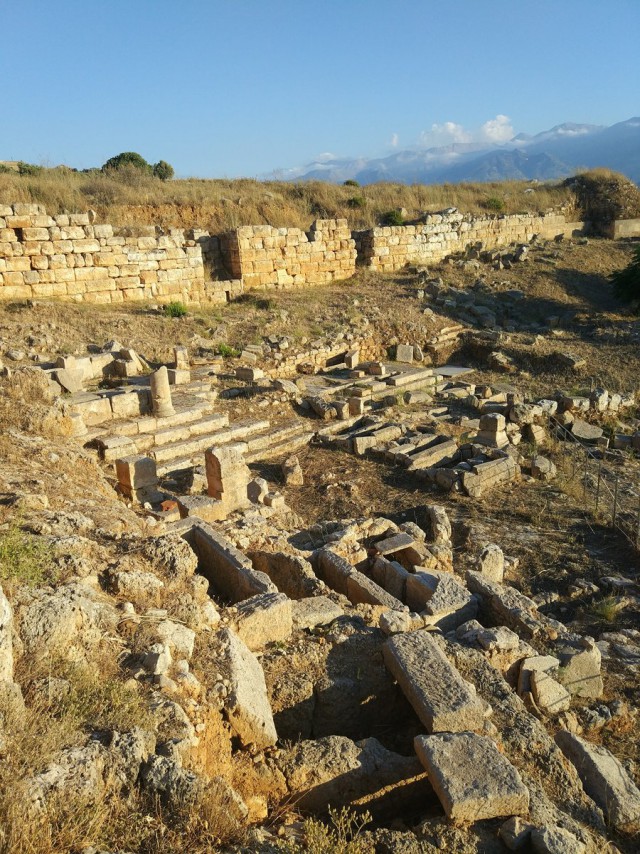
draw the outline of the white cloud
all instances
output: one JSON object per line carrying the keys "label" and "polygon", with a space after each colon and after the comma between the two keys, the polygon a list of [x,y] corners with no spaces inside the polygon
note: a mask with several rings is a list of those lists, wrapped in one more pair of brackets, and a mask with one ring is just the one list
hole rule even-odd
{"label": "white cloud", "polygon": [[480,130],[480,138],[489,142],[500,143],[510,140],[515,134],[509,118],[505,115],[499,114],[494,118],[489,120],[483,124]]}
{"label": "white cloud", "polygon": [[467,129],[461,124],[451,121],[447,121],[441,124],[437,123],[432,124],[430,129],[422,132],[419,138],[420,145],[427,147],[445,146],[454,143],[502,143],[511,139],[515,133],[510,120],[507,116],[500,114],[493,118],[488,120],[478,129]]}
{"label": "white cloud", "polygon": [[315,159],[316,162],[324,162],[332,160],[336,158],[335,154],[331,152],[323,152],[318,155]]}
{"label": "white cloud", "polygon": [[397,132],[394,132],[391,137],[390,143],[391,147],[397,147],[399,143],[399,136]]}

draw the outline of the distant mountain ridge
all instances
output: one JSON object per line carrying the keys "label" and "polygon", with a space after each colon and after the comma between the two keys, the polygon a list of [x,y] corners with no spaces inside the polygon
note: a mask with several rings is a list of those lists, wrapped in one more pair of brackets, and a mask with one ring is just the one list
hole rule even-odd
{"label": "distant mountain ridge", "polygon": [[352,178],[362,184],[388,181],[408,184],[417,183],[430,184],[511,180],[548,180],[566,177],[581,169],[604,167],[623,173],[640,184],[640,117],[635,117],[608,127],[588,124],[564,123],[535,135],[518,134],[508,142],[500,144],[472,143],[453,143],[447,146],[405,149],[381,158],[326,158],[298,169],[282,170],[275,174],[279,179],[297,181],[318,180],[339,183]]}

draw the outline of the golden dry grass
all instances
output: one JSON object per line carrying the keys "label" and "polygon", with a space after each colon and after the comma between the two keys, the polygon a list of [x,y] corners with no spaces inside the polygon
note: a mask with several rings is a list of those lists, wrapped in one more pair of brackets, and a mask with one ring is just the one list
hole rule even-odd
{"label": "golden dry grass", "polygon": [[108,173],[76,173],[64,168],[42,170],[37,176],[0,173],[0,203],[33,202],[43,204],[50,214],[95,208],[100,218],[118,225],[156,224],[166,227],[199,227],[217,231],[253,224],[308,228],[315,218],[345,217],[353,228],[366,228],[378,224],[383,213],[398,208],[406,208],[407,218],[453,206],[465,213],[491,213],[490,199],[502,200],[504,213],[540,211],[572,202],[572,193],[560,183],[535,184],[534,192],[524,193],[532,185],[526,182],[433,185],[382,183],[359,187],[336,185],[319,181],[292,183],[246,179],[189,179],[164,182],[134,169]]}

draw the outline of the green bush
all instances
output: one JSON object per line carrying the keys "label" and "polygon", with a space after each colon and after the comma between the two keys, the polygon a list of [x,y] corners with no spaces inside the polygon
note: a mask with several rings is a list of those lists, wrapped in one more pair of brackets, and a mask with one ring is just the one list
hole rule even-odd
{"label": "green bush", "polygon": [[505,204],[504,200],[500,198],[495,196],[491,196],[485,200],[484,205],[486,209],[495,212],[502,212],[505,208]]}
{"label": "green bush", "polygon": [[640,313],[640,245],[635,248],[633,259],[625,269],[614,272],[610,277],[616,295],[623,300],[629,302],[638,302],[637,313]]}
{"label": "green bush", "polygon": [[18,165],[18,174],[26,176],[34,176],[39,174],[43,171],[43,167],[21,161],[19,161],[17,165]]}
{"label": "green bush", "polygon": [[153,165],[153,175],[164,181],[171,180],[174,176],[174,170],[172,166],[162,159]]}
{"label": "green bush", "polygon": [[329,807],[329,823],[325,824],[317,819],[311,818],[305,819],[302,826],[304,838],[304,845],[292,840],[277,843],[276,848],[283,854],[304,854],[308,852],[312,854],[373,854],[375,847],[362,837],[362,829],[373,820],[369,811],[360,815],[344,807],[340,810]]}
{"label": "green bush", "polygon": [[366,199],[361,196],[356,196],[347,200],[346,204],[350,208],[355,208],[353,209],[361,208],[365,207],[366,203]]}
{"label": "green bush", "polygon": [[240,354],[238,350],[229,345],[225,343],[219,343],[216,349],[216,354],[225,357],[236,357]]}
{"label": "green bush", "polygon": [[404,225],[404,218],[399,210],[392,210],[386,212],[382,214],[381,219],[382,224],[386,226],[400,226]]}
{"label": "green bush", "polygon": [[113,157],[108,159],[102,167],[102,172],[107,172],[113,170],[117,170],[124,166],[132,166],[140,170],[149,174],[153,173],[153,168],[142,156],[135,152],[123,152]]}
{"label": "green bush", "polygon": [[354,179],[348,179],[343,182],[343,186],[352,187],[360,187],[360,185],[358,181]]}
{"label": "green bush", "polygon": [[187,315],[187,309],[183,302],[177,301],[173,301],[165,305],[164,312],[167,317],[172,317],[176,318],[183,317]]}

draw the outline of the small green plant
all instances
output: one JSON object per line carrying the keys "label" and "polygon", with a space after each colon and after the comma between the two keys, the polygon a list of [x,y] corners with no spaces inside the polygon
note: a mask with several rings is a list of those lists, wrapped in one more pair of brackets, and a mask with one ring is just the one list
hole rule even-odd
{"label": "small green plant", "polygon": [[329,808],[330,825],[328,826],[316,819],[308,818],[303,822],[304,845],[294,841],[289,841],[278,844],[278,850],[288,854],[373,854],[374,849],[372,845],[362,838],[361,833],[364,827],[371,822],[372,818],[368,812],[359,815],[345,807],[340,810]]}
{"label": "small green plant", "polygon": [[0,533],[0,580],[11,582],[18,582],[31,586],[42,585],[54,580],[56,575],[51,546],[44,539],[26,532],[21,529],[18,523],[14,522],[7,528]]}
{"label": "small green plant", "polygon": [[624,602],[618,598],[610,595],[591,605],[588,611],[590,617],[600,623],[610,625],[614,625],[617,621],[620,613],[624,607]]}
{"label": "small green plant", "polygon": [[391,210],[382,214],[381,219],[382,224],[388,226],[400,226],[404,225],[404,219],[402,213],[398,210]]}
{"label": "small green plant", "polygon": [[347,200],[346,204],[349,208],[356,209],[365,207],[366,203],[366,199],[362,196],[355,196]]}
{"label": "small green plant", "polygon": [[627,302],[637,302],[638,306],[635,312],[640,313],[640,245],[635,249],[633,258],[627,267],[622,270],[616,271],[609,277],[613,285],[614,291],[619,298]]}
{"label": "small green plant", "polygon": [[343,186],[350,187],[360,187],[360,185],[358,181],[354,179],[348,179],[343,182]]}
{"label": "small green plant", "polygon": [[25,176],[35,176],[39,174],[43,171],[43,167],[34,164],[30,164],[22,161],[19,161],[17,165],[18,171],[19,174]]}
{"label": "small green plant", "polygon": [[236,357],[240,354],[238,350],[229,345],[225,343],[221,343],[217,345],[216,354],[225,357]]}
{"label": "small green plant", "polygon": [[165,305],[164,312],[167,317],[171,317],[176,318],[183,317],[187,315],[187,309],[183,302],[177,301],[173,301]]}
{"label": "small green plant", "polygon": [[504,200],[496,196],[492,196],[485,199],[484,205],[486,209],[495,212],[503,212],[505,209],[505,204]]}

